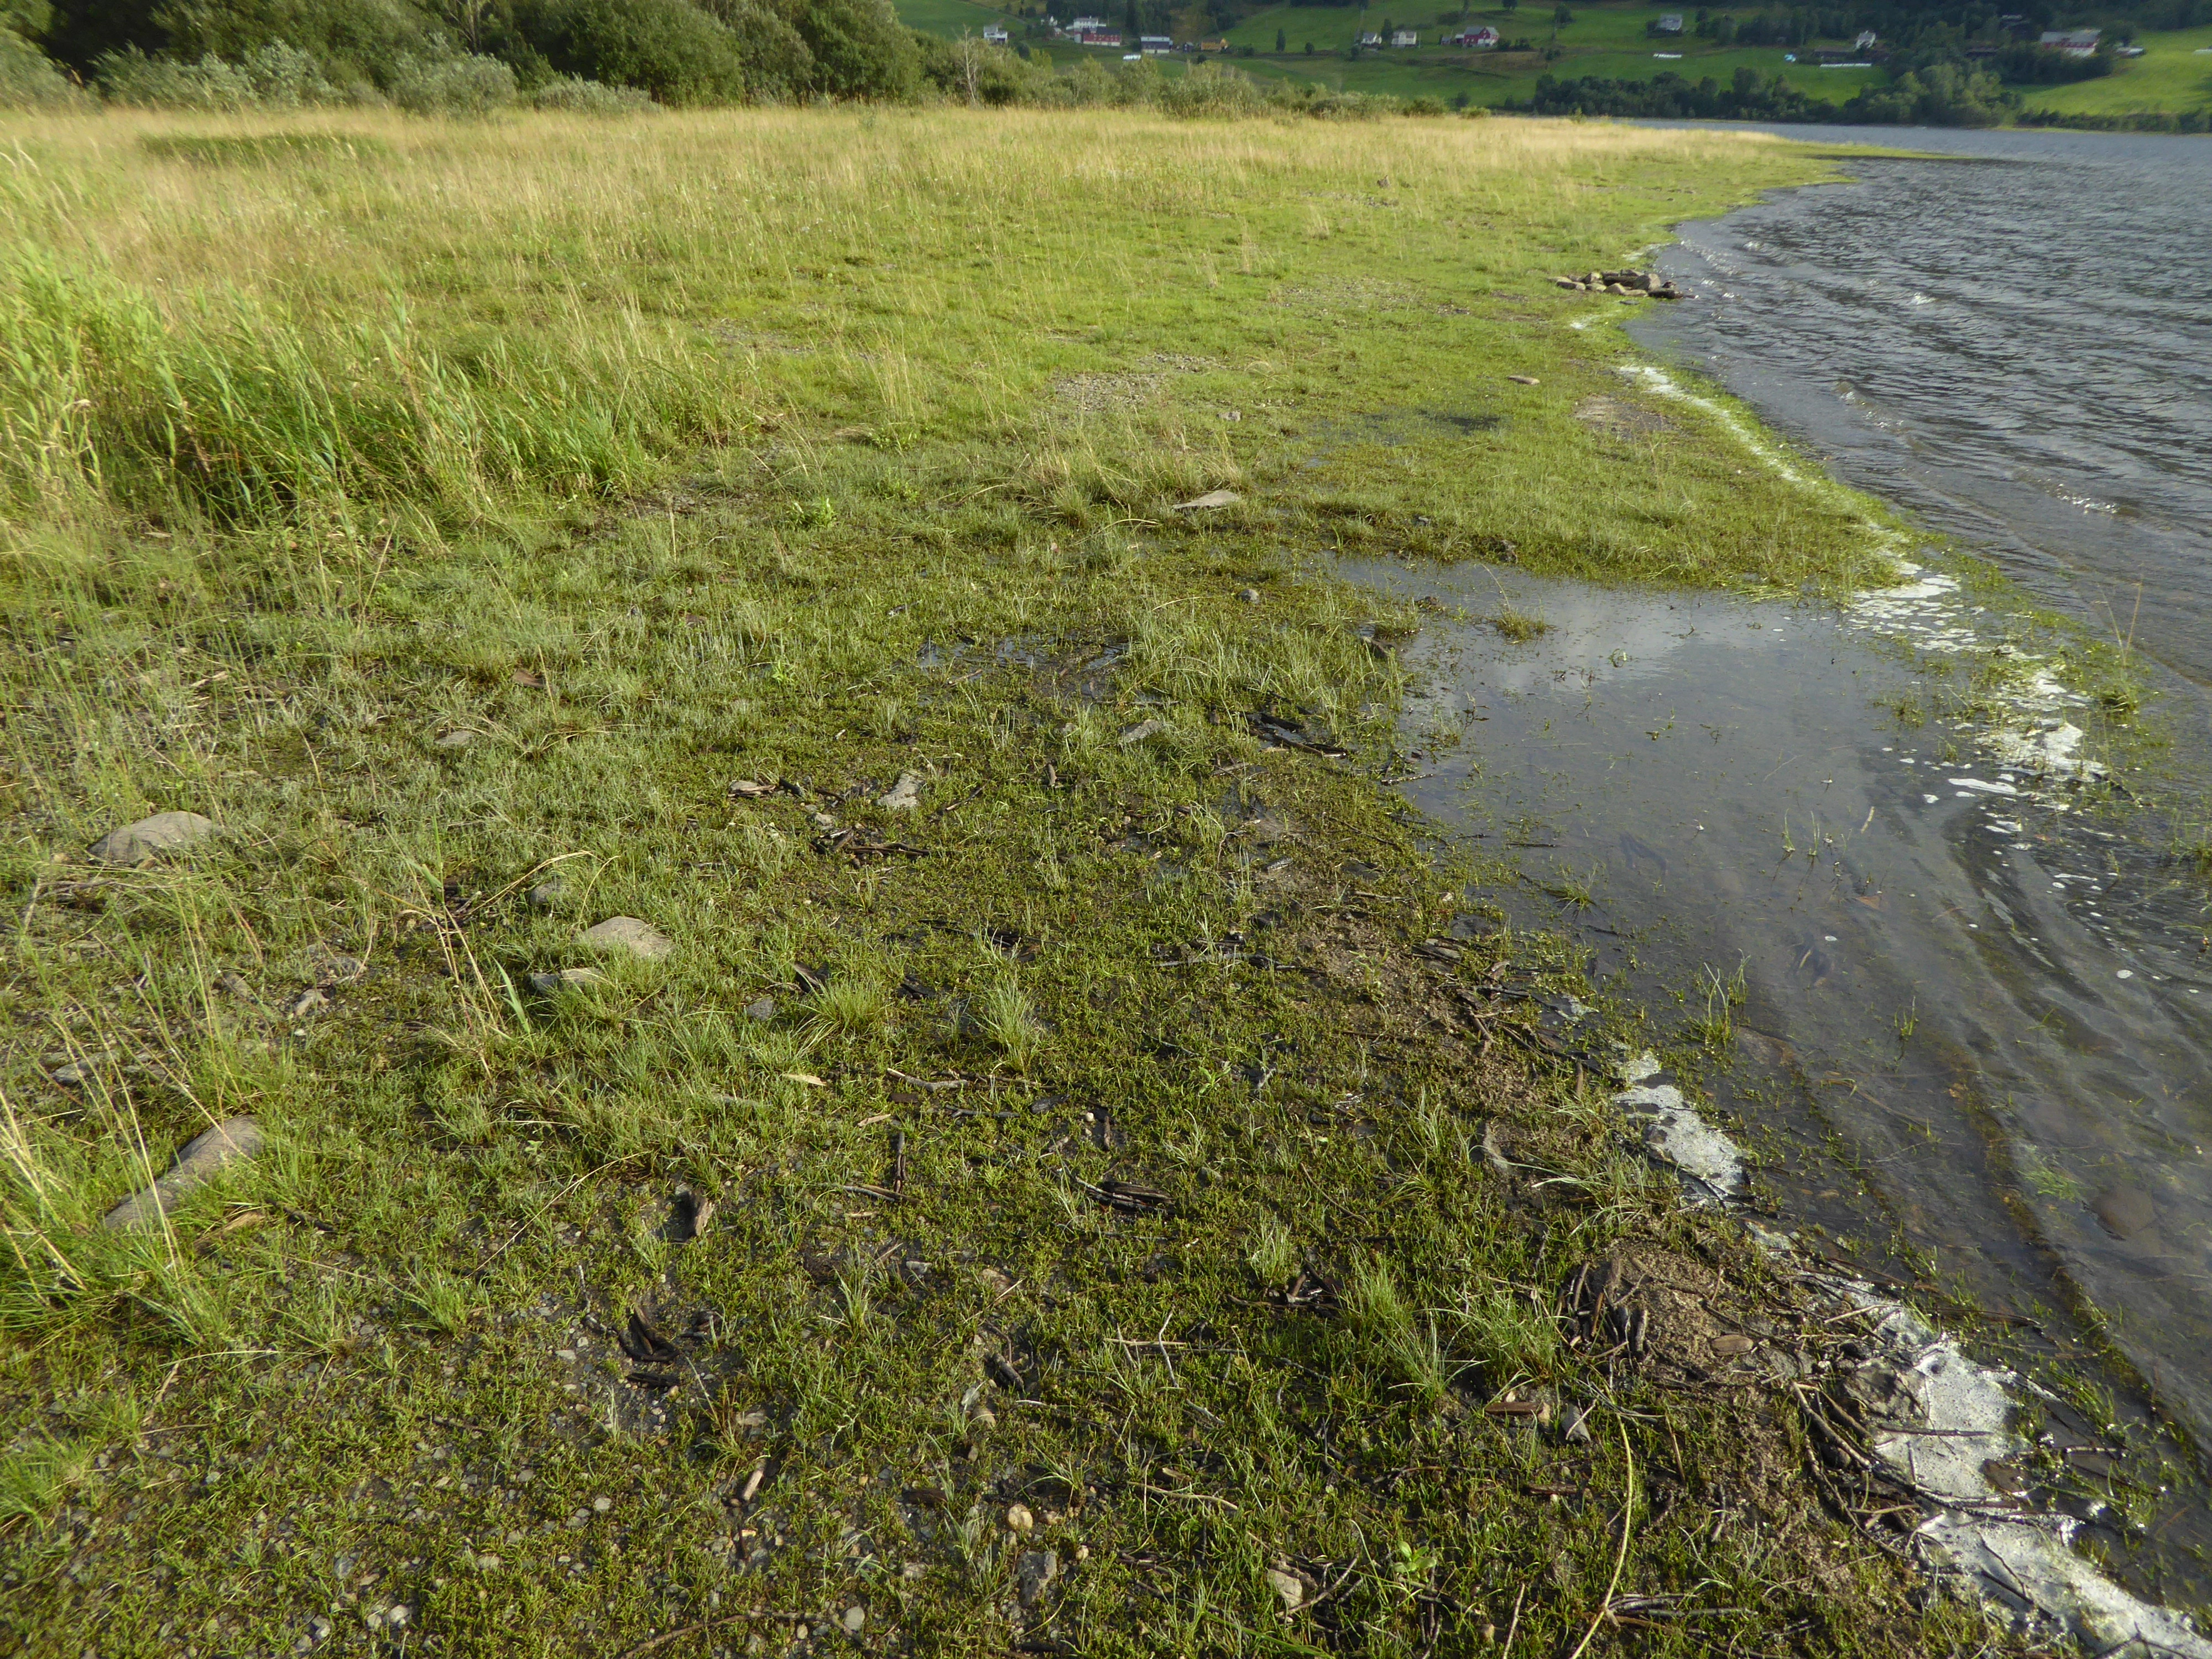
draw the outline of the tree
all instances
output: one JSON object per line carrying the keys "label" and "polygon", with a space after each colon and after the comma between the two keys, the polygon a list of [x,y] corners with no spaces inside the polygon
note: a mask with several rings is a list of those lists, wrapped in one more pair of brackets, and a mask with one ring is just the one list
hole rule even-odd
{"label": "tree", "polygon": [[1276,32],[1274,50],[1279,55],[1287,51],[1285,31],[1279,27]]}
{"label": "tree", "polygon": [[1304,44],[1304,52],[1305,55],[1310,57],[1315,55],[1315,47],[1313,42],[1308,41]]}
{"label": "tree", "polygon": [[1574,15],[1567,6],[1563,3],[1556,7],[1553,15],[1555,28],[1562,28],[1572,23]]}
{"label": "tree", "polygon": [[1504,0],[1504,8],[1510,15],[1516,11],[1518,7],[1519,0]]}

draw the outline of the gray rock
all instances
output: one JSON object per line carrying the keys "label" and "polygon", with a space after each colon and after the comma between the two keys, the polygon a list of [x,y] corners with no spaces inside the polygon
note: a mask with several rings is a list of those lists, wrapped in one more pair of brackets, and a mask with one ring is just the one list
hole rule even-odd
{"label": "gray rock", "polygon": [[111,1063],[114,1056],[105,1051],[96,1051],[87,1054],[74,1060],[66,1060],[54,1066],[52,1075],[54,1081],[67,1086],[76,1086],[91,1080],[102,1067]]}
{"label": "gray rock", "polygon": [[581,936],[583,941],[597,947],[616,947],[624,949],[646,960],[659,960],[669,955],[674,948],[673,942],[645,921],[629,916],[616,916],[603,921],[586,930]]}
{"label": "gray rock", "polygon": [[1243,499],[1238,494],[1225,489],[1217,489],[1186,502],[1176,504],[1173,510],[1179,513],[1214,509],[1235,506]]}
{"label": "gray rock", "polygon": [[865,1626],[866,1620],[866,1609],[860,1605],[856,1604],[847,1608],[842,1614],[841,1621],[843,1629],[848,1635],[858,1636]]}
{"label": "gray rock", "polygon": [[1267,1570],[1264,1576],[1268,1584],[1279,1597],[1285,1612],[1295,1611],[1303,1605],[1305,1596],[1305,1587],[1303,1581],[1294,1574],[1280,1569],[1273,1568]]}
{"label": "gray rock", "polygon": [[591,968],[571,968],[555,971],[532,973],[527,979],[532,989],[544,995],[553,995],[568,989],[606,982],[604,975]]}
{"label": "gray rock", "polygon": [[922,780],[913,772],[902,772],[890,791],[877,800],[878,806],[885,811],[908,811],[917,810],[920,805]]}
{"label": "gray rock", "polygon": [[2159,1218],[2157,1206],[2148,1193],[2136,1187],[2117,1187],[2100,1193],[2094,1200],[2091,1207],[2106,1231],[2117,1238],[2126,1240],[2156,1225]]}
{"label": "gray rock", "polygon": [[565,883],[560,875],[555,874],[529,888],[526,894],[527,902],[534,908],[542,910],[550,910],[556,907],[564,895]]}
{"label": "gray rock", "polygon": [[1018,1567],[1018,1594],[1021,1603],[1025,1607],[1034,1606],[1058,1575],[1059,1564],[1057,1555],[1048,1551],[1025,1552],[1020,1558]]}
{"label": "gray rock", "polygon": [[179,1153],[172,1167],[149,1188],[117,1205],[103,1219],[102,1226],[110,1231],[159,1231],[167,1212],[231,1164],[254,1157],[263,1144],[262,1134],[252,1116],[227,1119],[192,1139]]}
{"label": "gray rock", "polygon": [[748,1018],[758,1021],[773,1020],[776,1012],[776,1004],[773,998],[764,996],[746,1006],[744,1012]]}
{"label": "gray rock", "polygon": [[1257,589],[1248,588],[1240,592],[1238,598],[1243,603],[1255,605],[1261,603],[1262,596]]}
{"label": "gray rock", "polygon": [[1118,739],[1119,746],[1128,747],[1163,732],[1168,729],[1164,722],[1156,718],[1146,720],[1123,732]]}
{"label": "gray rock", "polygon": [[465,748],[472,744],[477,734],[468,729],[459,729],[443,733],[433,741],[437,749],[451,750]]}
{"label": "gray rock", "polygon": [[147,865],[166,854],[184,851],[218,832],[218,826],[207,817],[190,811],[174,811],[157,814],[109,833],[88,848],[90,858],[105,864],[133,866]]}

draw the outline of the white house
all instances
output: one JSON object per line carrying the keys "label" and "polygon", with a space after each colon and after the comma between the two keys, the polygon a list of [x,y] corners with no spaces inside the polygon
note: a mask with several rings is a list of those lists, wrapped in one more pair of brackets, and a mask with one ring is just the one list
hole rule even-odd
{"label": "white house", "polygon": [[1153,35],[1139,37],[1139,45],[1140,54],[1160,55],[1172,53],[1175,44],[1171,37]]}
{"label": "white house", "polygon": [[986,27],[982,33],[982,39],[988,44],[1004,46],[1009,38],[1008,29],[1003,25],[994,24]]}
{"label": "white house", "polygon": [[1358,35],[1357,44],[1360,48],[1379,48],[1382,43],[1382,36],[1378,33],[1366,32]]}
{"label": "white house", "polygon": [[1079,35],[1103,29],[1108,26],[1101,17],[1085,15],[1075,18],[1068,26],[1068,33]]}
{"label": "white house", "polygon": [[1874,30],[1866,30],[1859,33],[1855,39],[1853,45],[1854,52],[1863,52],[1877,44],[1879,36]]}
{"label": "white house", "polygon": [[1664,14],[1658,19],[1656,26],[1657,32],[1663,34],[1680,34],[1686,26],[1682,14]]}
{"label": "white house", "polygon": [[1391,40],[1392,47],[1412,47],[1418,44],[1418,33],[1413,30],[1400,29],[1394,32]]}

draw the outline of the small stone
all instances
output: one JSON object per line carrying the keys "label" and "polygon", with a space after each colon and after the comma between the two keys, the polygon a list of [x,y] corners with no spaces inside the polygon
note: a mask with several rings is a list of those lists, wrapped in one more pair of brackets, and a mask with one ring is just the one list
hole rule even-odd
{"label": "small stone", "polygon": [[533,990],[543,995],[555,995],[564,990],[605,983],[605,976],[594,969],[587,968],[571,968],[560,970],[533,973],[528,976],[528,982]]}
{"label": "small stone", "polygon": [[1124,731],[1118,738],[1119,746],[1128,747],[1164,732],[1168,729],[1164,722],[1153,717]]}
{"label": "small stone", "polygon": [[1593,1437],[1588,1425],[1588,1408],[1570,1405],[1565,1408],[1563,1417],[1563,1437],[1571,1443],[1589,1443]]}
{"label": "small stone", "polygon": [[864,1607],[857,1604],[845,1609],[842,1618],[842,1627],[848,1635],[859,1636],[866,1625],[866,1616]]}
{"label": "small stone", "polygon": [[890,791],[877,799],[877,806],[886,811],[911,811],[919,808],[922,780],[913,772],[902,772]]}
{"label": "small stone", "polygon": [[1048,1551],[1025,1552],[1020,1558],[1018,1567],[1018,1595],[1021,1605],[1026,1607],[1034,1606],[1057,1576],[1059,1561],[1055,1554]]}
{"label": "small stone", "polygon": [[2157,1224],[2159,1210],[2148,1193],[2136,1187],[2119,1187],[2106,1190],[2096,1196],[2090,1207],[2107,1232],[2116,1238],[2126,1240]]}
{"label": "small stone", "polygon": [[562,877],[556,874],[534,884],[527,890],[526,901],[532,908],[541,910],[550,910],[557,905],[563,895],[565,884]]}
{"label": "small stone", "polygon": [[772,1020],[775,1017],[777,1005],[773,998],[764,996],[746,1006],[744,1012],[748,1018],[758,1021]]}
{"label": "small stone", "polygon": [[611,1507],[611,1499],[604,1495],[594,1498],[592,1501],[591,1508],[597,1513],[606,1513]]}
{"label": "small stone", "polygon": [[1294,1574],[1280,1569],[1270,1568],[1264,1575],[1267,1583],[1279,1598],[1285,1612],[1295,1611],[1303,1605],[1305,1595],[1305,1587],[1302,1580]]}
{"label": "small stone", "polygon": [[1540,383],[1538,377],[1517,374],[1506,376],[1510,382],[1528,386],[1537,386]]}
{"label": "small stone", "polygon": [[1727,1334],[1716,1338],[1711,1346],[1716,1355],[1725,1358],[1741,1357],[1750,1353],[1755,1346],[1754,1340],[1749,1336],[1738,1334]]}
{"label": "small stone", "polygon": [[88,1054],[74,1061],[65,1061],[54,1066],[51,1075],[54,1081],[65,1086],[78,1086],[93,1079],[101,1067],[110,1063],[113,1056],[103,1051]]}
{"label": "small stone", "polygon": [[453,750],[467,747],[473,742],[477,734],[468,729],[458,729],[442,734],[434,740],[434,747],[442,750]]}
{"label": "small stone", "polygon": [[1238,504],[1243,498],[1233,491],[1224,489],[1216,489],[1190,501],[1176,505],[1173,510],[1179,513],[1228,507]]}
{"label": "small stone", "polygon": [[1240,592],[1237,597],[1241,601],[1249,605],[1259,605],[1261,601],[1261,595],[1256,588],[1247,588]]}
{"label": "small stone", "polygon": [[194,812],[177,811],[161,813],[108,833],[88,849],[89,856],[100,863],[129,866],[144,866],[169,853],[180,852],[219,832],[212,820]]}
{"label": "small stone", "polygon": [[331,1005],[330,998],[320,989],[310,988],[299,995],[285,1010],[285,1018],[292,1019],[299,1019],[329,1008]]}
{"label": "small stone", "polygon": [[1031,1531],[1035,1523],[1031,1511],[1024,1504],[1017,1503],[1010,1506],[1006,1513],[1006,1524],[1011,1531],[1025,1534]]}
{"label": "small stone", "polygon": [[261,1147],[263,1138],[254,1120],[248,1115],[228,1119],[201,1133],[181,1149],[171,1168],[148,1188],[122,1201],[107,1213],[101,1225],[110,1231],[159,1231],[165,1214],[174,1208],[184,1197],[204,1184],[232,1163],[253,1157]]}
{"label": "small stone", "polygon": [[586,930],[581,936],[584,942],[599,947],[621,947],[646,960],[659,960],[669,955],[674,948],[673,942],[648,924],[635,917],[616,915]]}

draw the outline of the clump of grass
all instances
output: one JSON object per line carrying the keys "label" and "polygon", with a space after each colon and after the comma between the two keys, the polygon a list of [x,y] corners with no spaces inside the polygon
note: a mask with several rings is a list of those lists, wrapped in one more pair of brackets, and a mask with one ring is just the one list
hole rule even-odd
{"label": "clump of grass", "polygon": [[1299,1267],[1299,1256],[1291,1232],[1273,1214],[1262,1215],[1254,1230],[1245,1259],[1262,1286],[1273,1290],[1289,1283]]}
{"label": "clump of grass", "polygon": [[1457,1313],[1458,1340],[1472,1361],[1486,1369],[1501,1385],[1510,1377],[1549,1375],[1556,1366],[1561,1348],[1557,1320],[1530,1304],[1527,1293],[1499,1286],[1468,1292]]}
{"label": "clump of grass", "polygon": [[1017,1073],[1027,1074],[1042,1054],[1048,1034],[1034,1011],[1026,993],[1012,977],[1007,976],[994,980],[972,1000],[971,1012],[979,1030]]}
{"label": "clump of grass", "polygon": [[834,975],[811,1001],[806,1030],[811,1042],[817,1042],[834,1035],[860,1036],[879,1030],[887,1023],[893,1006],[892,993],[880,979],[868,973],[848,973]]}
{"label": "clump of grass", "polygon": [[1411,1392],[1423,1407],[1432,1407],[1442,1399],[1449,1384],[1451,1369],[1432,1316],[1419,1317],[1407,1304],[1391,1267],[1377,1257],[1354,1266],[1346,1299],[1346,1313],[1376,1358],[1392,1375],[1395,1386]]}
{"label": "clump of grass", "polygon": [[1524,644],[1534,641],[1553,630],[1554,624],[1539,614],[1508,606],[1500,610],[1486,619],[1488,624],[1504,638],[1513,642]]}

